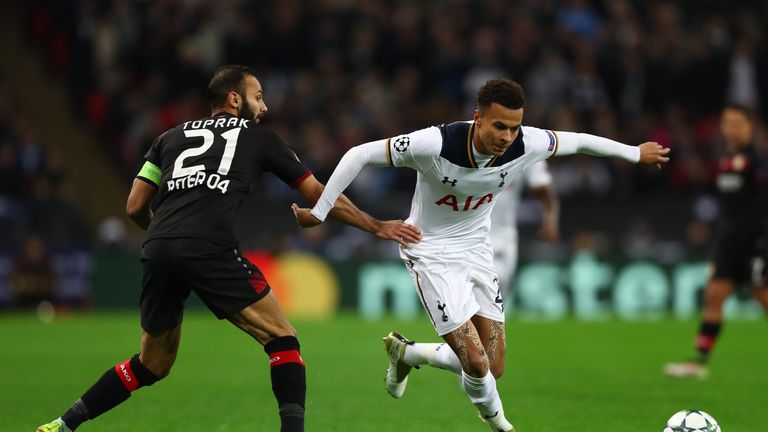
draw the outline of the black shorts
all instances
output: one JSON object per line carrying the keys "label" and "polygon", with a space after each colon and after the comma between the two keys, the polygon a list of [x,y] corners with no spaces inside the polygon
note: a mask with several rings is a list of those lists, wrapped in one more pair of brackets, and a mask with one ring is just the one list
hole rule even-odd
{"label": "black shorts", "polygon": [[767,256],[768,245],[765,231],[759,226],[754,227],[748,226],[732,226],[721,230],[720,237],[717,242],[714,257],[714,278],[726,279],[740,285],[746,284],[761,285],[766,275],[765,261]]}
{"label": "black shorts", "polygon": [[141,321],[142,328],[153,333],[169,330],[179,325],[182,320],[185,302],[191,291],[195,292],[198,296],[219,319],[230,317],[244,308],[266,296],[270,290],[268,283],[259,269],[240,254],[239,250],[218,245],[204,240],[185,238],[176,239],[157,239],[147,242],[142,249],[141,261],[143,265],[143,285],[140,299]]}

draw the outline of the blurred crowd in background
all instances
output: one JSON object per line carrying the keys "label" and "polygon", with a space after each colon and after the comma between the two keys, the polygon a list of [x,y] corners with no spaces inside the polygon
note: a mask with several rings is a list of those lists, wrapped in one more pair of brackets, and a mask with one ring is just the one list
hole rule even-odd
{"label": "blurred crowd in background", "polygon": [[[651,239],[674,244],[685,253],[706,251],[716,210],[712,198],[718,156],[725,150],[718,131],[718,113],[725,102],[738,103],[755,109],[759,126],[756,141],[763,150],[768,147],[763,121],[768,113],[768,46],[765,33],[768,7],[747,1],[538,0],[446,0],[424,1],[351,0],[283,1],[122,0],[14,0],[24,14],[30,47],[41,52],[55,77],[68,86],[74,111],[98,134],[115,167],[128,182],[140,166],[142,155],[156,136],[180,122],[210,114],[204,88],[213,70],[225,63],[252,65],[259,72],[269,110],[265,123],[292,145],[320,180],[325,182],[343,153],[354,145],[442,123],[471,118],[477,88],[488,79],[504,76],[519,81],[528,93],[524,124],[551,129],[588,132],[636,145],[649,139],[672,148],[672,163],[660,173],[616,161],[577,157],[549,161],[557,191],[563,200],[563,249],[613,242],[627,254],[651,243]],[[66,161],[57,143],[39,143],[28,119],[13,109],[12,102],[0,94],[2,137],[0,168],[3,223],[11,219],[14,229],[3,233],[2,242],[22,255],[32,241],[48,251],[76,246],[88,250],[93,227],[85,227],[67,200]],[[298,247],[341,258],[352,255],[393,257],[368,237],[351,230],[306,232],[306,237],[292,228],[267,234],[258,226],[245,232],[244,244],[276,250]],[[377,170],[359,178],[349,192],[362,208],[379,217],[406,217],[414,176],[406,170]],[[270,199],[291,200],[294,192],[271,185],[277,180],[265,178],[261,187]],[[521,223],[536,224],[536,210],[523,205]],[[658,202],[650,211],[663,214],[660,224],[635,203]],[[35,216],[52,208],[67,221]],[[597,214],[607,202],[606,212],[630,208],[629,214]],[[577,224],[595,219],[589,233]]]}
{"label": "blurred crowd in background", "polygon": [[72,187],[68,180],[69,163],[62,148],[56,143],[44,143],[36,132],[36,124],[16,107],[6,88],[0,85],[0,227],[0,307],[10,304],[21,307],[36,306],[41,301],[52,301],[73,306],[85,306],[90,289],[89,278],[91,267],[90,243],[87,224],[72,197]]}

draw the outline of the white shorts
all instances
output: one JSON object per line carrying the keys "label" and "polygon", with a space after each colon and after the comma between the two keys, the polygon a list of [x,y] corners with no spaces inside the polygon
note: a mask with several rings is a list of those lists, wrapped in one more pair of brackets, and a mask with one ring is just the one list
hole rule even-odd
{"label": "white shorts", "polygon": [[475,315],[501,322],[505,322],[502,294],[499,287],[497,274],[493,262],[493,253],[490,247],[478,247],[458,254],[441,254],[437,256],[414,255],[401,249],[401,255],[415,283],[420,300],[438,335],[442,336],[451,332],[470,320]]}

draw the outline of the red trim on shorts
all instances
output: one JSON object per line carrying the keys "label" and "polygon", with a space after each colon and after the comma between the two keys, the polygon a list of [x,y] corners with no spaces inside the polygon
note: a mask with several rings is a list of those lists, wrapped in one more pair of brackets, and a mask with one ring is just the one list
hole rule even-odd
{"label": "red trim on shorts", "polygon": [[298,350],[289,350],[287,351],[283,351],[272,353],[270,355],[270,368],[282,365],[288,363],[297,363],[304,367],[305,365]]}
{"label": "red trim on shorts", "polygon": [[307,171],[300,177],[292,182],[291,181],[290,187],[294,189],[299,186],[302,182],[310,176],[312,175],[312,171]]}
{"label": "red trim on shorts", "polygon": [[115,371],[125,387],[129,392],[131,392],[139,388],[140,385],[138,380],[132,370],[130,364],[130,360],[127,360],[121,363],[120,363],[115,366]]}

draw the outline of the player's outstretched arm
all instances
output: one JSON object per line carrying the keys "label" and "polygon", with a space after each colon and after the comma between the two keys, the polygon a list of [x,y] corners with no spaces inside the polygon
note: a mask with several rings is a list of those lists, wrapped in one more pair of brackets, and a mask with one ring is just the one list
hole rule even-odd
{"label": "player's outstretched arm", "polygon": [[126,204],[126,211],[129,217],[143,230],[147,230],[151,220],[150,203],[155,194],[157,188],[144,180],[136,178],[133,182]]}
{"label": "player's outstretched arm", "polygon": [[335,169],[311,212],[319,221],[324,221],[333,208],[342,192],[347,188],[365,166],[387,166],[386,145],[386,141],[381,140],[363,144],[352,148],[346,152]]}
{"label": "player's outstretched arm", "polygon": [[[358,208],[345,195],[340,194],[329,214],[347,224],[373,234],[382,239],[393,240],[407,248],[410,244],[420,242],[421,235],[419,230],[415,227],[405,223],[401,220],[380,221]],[[310,176],[299,185],[298,190],[309,202],[316,203],[324,192],[325,186],[317,180],[314,176]],[[306,228],[318,225],[323,222],[312,214],[311,209],[300,207],[294,203],[292,209],[299,225]]]}
{"label": "player's outstretched arm", "polygon": [[660,168],[661,164],[669,162],[669,148],[664,148],[656,142],[646,142],[637,146],[629,146],[613,140],[589,134],[568,132],[557,132],[559,142],[556,154],[558,156],[579,153],[609,157],[618,157],[633,163],[655,165]]}

